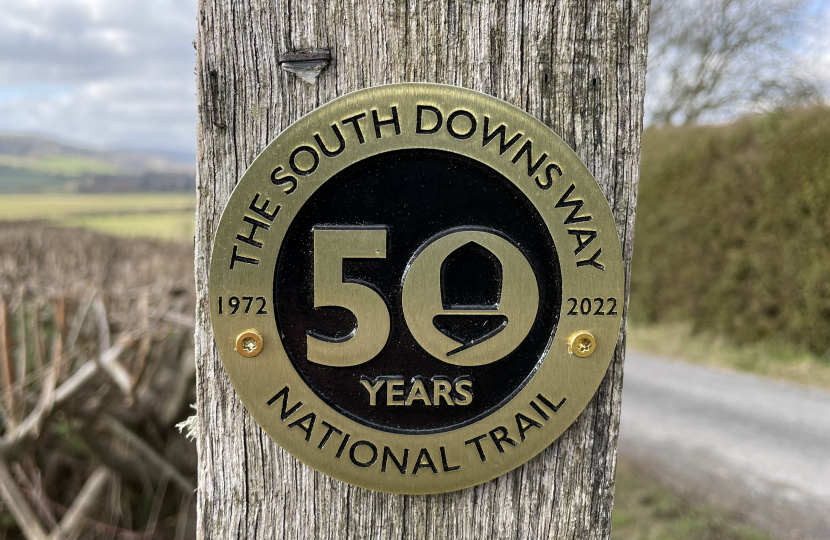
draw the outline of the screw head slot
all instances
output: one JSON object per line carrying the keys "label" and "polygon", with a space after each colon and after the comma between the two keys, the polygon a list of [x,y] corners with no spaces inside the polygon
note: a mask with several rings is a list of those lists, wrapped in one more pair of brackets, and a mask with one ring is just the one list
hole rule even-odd
{"label": "screw head slot", "polygon": [[249,329],[239,334],[236,339],[236,351],[243,356],[248,358],[257,356],[263,350],[263,340],[261,334],[257,331],[253,329]]}
{"label": "screw head slot", "polygon": [[571,339],[568,347],[569,353],[581,358],[585,358],[591,355],[595,351],[597,343],[595,338],[590,332],[585,331],[575,334]]}

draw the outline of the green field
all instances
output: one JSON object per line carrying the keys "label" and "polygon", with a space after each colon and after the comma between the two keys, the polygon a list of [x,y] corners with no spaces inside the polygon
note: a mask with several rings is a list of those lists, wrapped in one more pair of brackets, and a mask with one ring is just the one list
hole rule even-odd
{"label": "green field", "polygon": [[115,174],[119,171],[115,166],[93,158],[78,156],[39,156],[35,157],[29,156],[0,155],[0,167],[14,169],[20,169],[49,175],[72,176],[79,176],[87,174]]}
{"label": "green field", "polygon": [[127,193],[119,194],[0,194],[0,221],[13,221],[43,220],[58,226],[81,227],[119,236],[137,236],[179,240],[192,240],[194,229],[195,196],[191,194],[173,193]]}
{"label": "green field", "polygon": [[119,172],[117,166],[90,157],[71,155],[41,156],[25,156],[9,155],[0,153],[0,194],[28,193],[71,192],[75,191],[78,185],[90,176],[103,175],[113,175]]}

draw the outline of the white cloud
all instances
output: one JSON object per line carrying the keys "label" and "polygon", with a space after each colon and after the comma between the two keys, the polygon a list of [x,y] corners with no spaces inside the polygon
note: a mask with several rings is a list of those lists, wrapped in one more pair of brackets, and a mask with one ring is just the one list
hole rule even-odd
{"label": "white cloud", "polygon": [[[195,150],[196,113],[193,40],[196,33],[196,0],[0,0],[0,131],[41,133],[96,146],[163,149],[191,152]],[[814,15],[797,38],[804,68],[822,81],[830,81],[830,10],[827,0],[813,0],[810,5]],[[658,96],[666,82],[655,79],[656,66],[652,66],[648,99]]]}
{"label": "white cloud", "polygon": [[[803,53],[805,68],[811,71],[819,80],[830,81],[830,29],[830,4],[826,2],[816,2],[813,8],[815,12],[808,22],[803,40]],[[830,94],[830,86],[826,91]]]}
{"label": "white cloud", "polygon": [[193,40],[196,32],[196,0],[0,0],[0,113],[0,131],[36,132],[98,146],[164,149],[189,152],[195,150],[195,124],[196,117]]}

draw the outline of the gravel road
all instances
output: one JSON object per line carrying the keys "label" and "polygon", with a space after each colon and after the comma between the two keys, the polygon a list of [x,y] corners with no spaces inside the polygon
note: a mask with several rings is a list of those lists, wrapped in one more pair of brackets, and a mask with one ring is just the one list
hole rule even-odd
{"label": "gravel road", "polygon": [[830,540],[830,392],[744,374],[687,364],[629,351],[625,368],[619,453],[621,458],[712,504],[731,508],[746,514],[751,520],[784,538]]}

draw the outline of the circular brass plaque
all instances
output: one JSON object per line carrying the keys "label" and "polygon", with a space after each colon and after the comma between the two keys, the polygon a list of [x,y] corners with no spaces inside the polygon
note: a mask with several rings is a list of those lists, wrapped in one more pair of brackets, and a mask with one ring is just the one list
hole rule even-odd
{"label": "circular brass plaque", "polygon": [[238,183],[221,218],[215,238],[210,271],[211,316],[218,349],[232,383],[250,414],[277,443],[309,466],[348,483],[384,492],[429,493],[452,491],[487,481],[519,466],[549,445],[571,424],[592,398],[610,363],[620,330],[624,282],[621,252],[613,216],[597,183],[572,150],[545,125],[509,104],[478,92],[436,84],[399,84],[358,91],[323,106],[286,129],[255,160]]}

